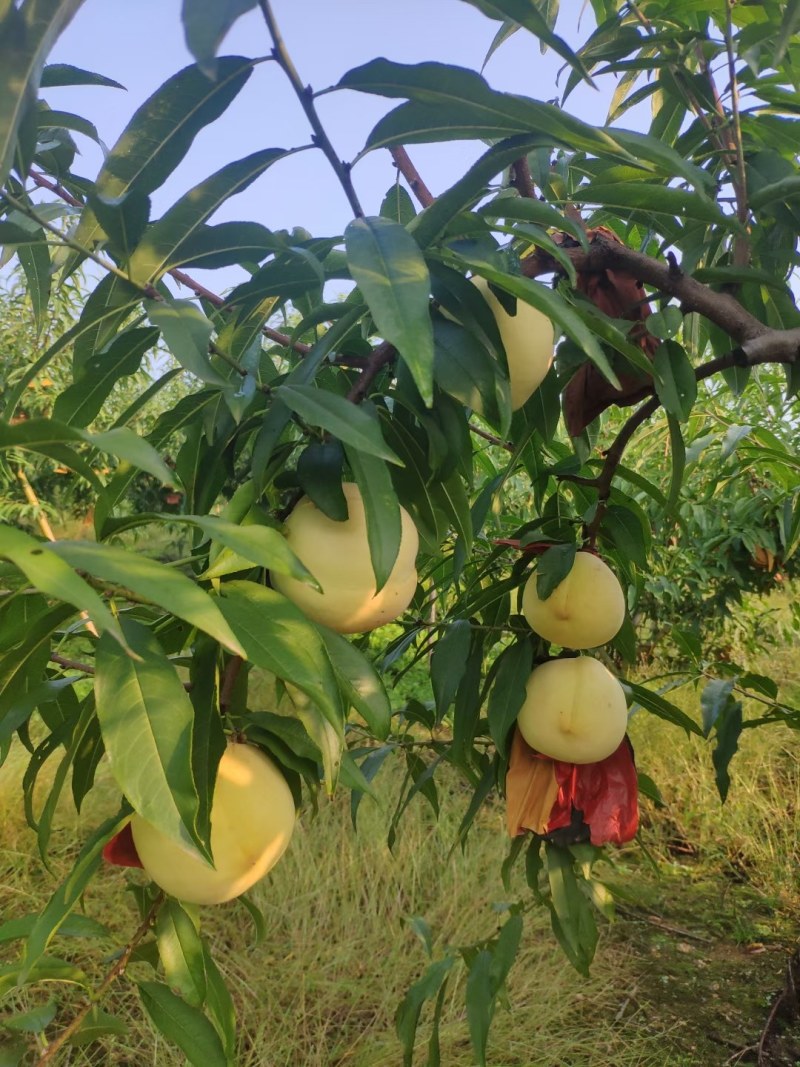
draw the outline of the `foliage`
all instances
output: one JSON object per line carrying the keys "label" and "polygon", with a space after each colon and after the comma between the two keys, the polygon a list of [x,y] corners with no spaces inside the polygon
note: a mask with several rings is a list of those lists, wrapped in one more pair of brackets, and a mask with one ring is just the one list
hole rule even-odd
{"label": "foliage", "polygon": [[[775,680],[731,663],[711,665],[702,618],[731,604],[743,561],[709,579],[696,546],[769,553],[790,566],[800,538],[800,500],[793,413],[776,433],[757,414],[768,387],[773,405],[776,365],[789,401],[799,389],[800,318],[792,294],[800,204],[796,4],[724,5],[714,14],[690,0],[592,1],[597,26],[575,52],[556,31],[558,5],[529,0],[467,0],[500,25],[493,49],[512,32],[531,33],[565,60],[567,72],[559,104],[495,91],[476,71],[430,62],[407,66],[380,58],[344,73],[337,87],[399,101],[366,137],[364,152],[390,147],[425,210],[392,186],[378,212],[362,210],[351,165],[342,163],[283,44],[269,0],[212,5],[184,0],[183,21],[197,62],[177,73],[139,107],[92,182],[74,173],[75,135],[97,137],[88,119],[49,108],[61,84],[116,85],[108,78],[44,60],[81,0],[25,0],[0,7],[0,242],[17,257],[38,336],[37,358],[7,371],[0,447],[9,463],[54,461],[82,479],[91,502],[94,542],[40,541],[8,522],[0,527],[3,591],[0,607],[0,753],[17,739],[31,754],[21,801],[46,863],[54,813],[67,781],[79,810],[106,755],[122,796],[80,848],[74,868],[36,918],[5,983],[83,982],[82,971],[51,953],[50,944],[100,869],[102,848],[135,808],[175,840],[208,854],[210,801],[223,732],[246,738],[278,760],[299,806],[317,806],[320,791],[353,790],[353,818],[389,756],[405,763],[405,778],[387,836],[393,846],[410,802],[419,795],[439,812],[438,767],[451,764],[470,789],[456,841],[463,845],[482,806],[505,785],[509,728],[520,705],[519,667],[550,656],[516,611],[530,556],[508,546],[549,548],[550,577],[567,569],[579,541],[608,558],[626,586],[629,617],[611,647],[621,670],[637,658],[633,619],[688,604],[699,625],[682,628],[683,681],[704,683],[701,726],[655,688],[630,685],[635,706],[711,740],[716,786],[724,800],[742,730],[775,722],[800,727],[800,712],[781,699]],[[258,222],[210,222],[219,207],[293,152],[269,148],[223,165],[152,220],[150,200],[192,148],[193,140],[247,90],[256,59],[215,54],[237,16],[258,5],[274,50],[355,215],[343,234],[321,240],[302,230],[271,232]],[[486,1063],[490,1024],[521,941],[525,910],[541,904],[569,961],[586,974],[609,900],[594,875],[595,848],[566,836],[513,840],[504,875],[524,853],[528,891],[485,938],[436,958],[399,1006],[397,1032],[410,1063],[423,1001],[435,1001],[428,1063],[438,1063],[437,1019],[450,975],[465,967],[466,1010],[476,1063]],[[303,491],[332,515],[341,478],[357,482],[365,505],[372,568],[381,587],[399,550],[401,504],[420,530],[419,587],[393,636],[338,640],[268,585],[269,571],[304,577],[279,528]],[[195,1064],[234,1061],[233,1009],[194,917],[149,891],[138,894],[142,922],[130,949],[155,945],[156,977],[137,986],[148,1018]],[[556,367],[521,409],[511,412],[507,354],[493,317],[467,273],[486,279],[508,313],[524,302],[548,317],[562,336]],[[400,146],[455,139],[490,142],[480,159],[434,200],[413,173]],[[434,697],[394,711],[379,672],[428,660]],[[595,128],[566,110],[581,81],[604,85],[611,74],[609,124]],[[176,520],[190,533],[185,557],[168,563],[139,554],[134,536],[168,537]],[[95,280],[75,319],[48,316],[57,292],[81,267]],[[52,405],[21,419],[32,383],[70,359]],[[248,277],[222,298],[183,271],[242,265]],[[172,514],[141,508],[140,471],[176,491]],[[647,438],[650,459],[631,467],[624,454],[646,422],[664,409]],[[618,123],[639,102],[652,109],[648,132],[631,132]],[[248,684],[266,674],[275,680],[275,706],[265,710]],[[301,318],[288,335],[272,327],[271,317],[290,306]],[[150,361],[144,379],[134,374],[157,344],[169,351],[172,366]],[[51,1043],[42,1064],[75,1036],[81,1016]],[[694,546],[672,587],[670,551]],[[44,800],[35,785],[48,762],[57,767]],[[748,397],[757,417],[741,420],[734,397]],[[329,281],[350,288],[344,301],[328,302]],[[743,715],[748,694],[760,700],[761,717]],[[558,427],[562,401],[569,426],[582,425],[572,438]],[[622,424],[606,407],[638,405]],[[117,412],[121,378],[134,393]],[[741,490],[743,477],[759,495],[753,504]],[[198,299],[176,298],[177,279]]]}

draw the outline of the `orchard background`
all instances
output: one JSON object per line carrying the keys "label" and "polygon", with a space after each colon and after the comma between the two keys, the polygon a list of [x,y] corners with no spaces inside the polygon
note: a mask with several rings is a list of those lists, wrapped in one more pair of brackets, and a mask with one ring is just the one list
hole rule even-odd
{"label": "orchard background", "polygon": [[[127,100],[99,46],[95,74],[52,49],[100,15],[91,0],[0,0],[0,390],[0,729],[2,838],[0,1063],[387,1064],[795,1064],[800,1056],[797,955],[800,680],[794,656],[800,617],[792,592],[800,537],[798,234],[800,219],[800,2],[763,2],[454,0],[437,11],[468,12],[483,53],[461,57],[458,33],[439,44],[418,4],[413,62],[393,60],[393,36],[362,37],[356,5],[189,0],[157,17],[182,26],[193,59],[146,98]],[[550,588],[567,575],[579,546],[599,551],[624,585],[627,618],[613,642],[595,653],[625,685],[641,807],[638,837],[618,850],[589,844],[587,834],[506,837],[504,796],[511,738],[530,668],[556,655],[522,618],[519,597],[533,570]],[[185,906],[102,856],[135,811],[208,856],[210,799],[226,734],[259,747],[282,768],[300,817],[286,856],[249,894],[216,909]],[[323,629],[272,588],[271,574],[303,576],[283,524],[303,494],[336,513],[342,480],[357,483],[365,504],[371,568],[382,585],[399,551],[401,504],[420,532],[414,600],[392,624],[344,639]],[[555,365],[520,410],[511,411],[507,367],[512,358],[470,276],[484,278],[508,314],[530,304],[555,325]],[[284,6],[337,72],[330,86],[302,66],[302,42],[281,35]],[[91,93],[116,95],[125,126],[113,142],[94,118]],[[341,232],[317,229],[321,201],[337,197]],[[371,57],[348,70],[336,43],[355,37]],[[275,201],[281,167],[295,186]]]}

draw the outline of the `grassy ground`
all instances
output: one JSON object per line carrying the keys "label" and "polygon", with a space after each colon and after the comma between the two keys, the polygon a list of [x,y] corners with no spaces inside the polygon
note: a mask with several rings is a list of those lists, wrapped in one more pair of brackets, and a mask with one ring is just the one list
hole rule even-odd
{"label": "grassy ground", "polygon": [[[798,841],[800,778],[795,735],[782,727],[746,732],[732,768],[735,781],[724,809],[716,796],[708,746],[642,713],[631,722],[639,766],[659,783],[668,807],[660,812],[644,801],[642,845],[615,852],[604,873],[620,904],[617,922],[605,928],[590,980],[579,978],[556,948],[544,917],[527,917],[523,948],[509,979],[509,1006],[499,1008],[490,1038],[490,1063],[498,1067],[708,1067],[756,1062],[753,1051],[797,936],[800,901]],[[392,1020],[399,998],[426,966],[423,950],[405,919],[423,914],[435,932],[437,953],[444,945],[468,943],[495,930],[494,904],[508,899],[498,873],[507,846],[500,804],[485,808],[464,854],[449,849],[468,798],[455,778],[441,777],[442,817],[437,825],[423,802],[413,802],[392,855],[384,844],[399,775],[389,766],[377,780],[380,803],[363,802],[358,835],[352,833],[346,797],[324,807],[317,818],[303,817],[290,850],[270,878],[252,894],[267,918],[267,936],[255,946],[253,923],[242,905],[205,910],[202,922],[235,998],[241,1033],[241,1067],[399,1067],[400,1057]],[[55,884],[36,856],[16,800],[23,760],[13,757],[5,767],[0,795],[0,898],[3,919],[39,908]],[[153,976],[141,962],[114,989],[104,1005],[127,1021],[127,1036],[66,1053],[61,1063],[171,1067],[185,1062],[143,1022],[130,978]],[[86,894],[85,911],[110,926],[114,937],[98,944],[59,938],[54,952],[76,962],[99,981],[113,952],[136,925],[123,871],[106,868]],[[443,1067],[469,1067],[473,1062],[463,1010],[464,986],[457,983],[448,993],[441,1034]],[[54,834],[53,875],[65,872],[75,853],[76,819],[65,810]],[[800,677],[790,652],[770,654],[771,672],[797,690]],[[10,995],[6,1007],[42,1005],[48,990]],[[63,1006],[48,1034],[54,1034],[80,1000],[79,990],[61,1000]],[[782,1066],[800,1062],[800,1049],[787,1038]],[[98,819],[104,802],[101,789],[82,825]],[[688,691],[679,699],[696,715],[698,696]],[[14,959],[15,945],[2,945],[4,959]],[[424,1063],[425,1015],[418,1058]]]}

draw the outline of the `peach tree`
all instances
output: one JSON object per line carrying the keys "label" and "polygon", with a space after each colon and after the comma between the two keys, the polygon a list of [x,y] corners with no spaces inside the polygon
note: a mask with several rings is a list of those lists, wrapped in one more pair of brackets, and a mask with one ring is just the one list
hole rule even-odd
{"label": "peach tree", "polygon": [[[6,0],[0,4],[0,230],[5,280],[19,270],[39,337],[3,375],[0,435],[5,484],[32,491],[24,470],[43,461],[66,471],[92,500],[93,537],[58,538],[46,522],[0,524],[0,756],[21,745],[30,754],[20,801],[45,864],[57,805],[83,806],[102,763],[111,769],[120,803],[82,839],[73,868],[38,914],[9,916],[0,933],[20,951],[0,972],[3,990],[83,979],[58,948],[92,879],[107,876],[105,861],[140,862],[128,828],[132,815],[173,843],[176,859],[212,871],[212,813],[221,759],[231,741],[257,747],[281,773],[299,810],[313,808],[318,793],[381,794],[381,769],[394,760],[405,768],[389,841],[414,797],[438,806],[436,769],[452,765],[465,782],[461,845],[485,803],[506,796],[512,837],[502,876],[523,861],[529,890],[479,943],[432,958],[396,1012],[404,1062],[411,1064],[423,1004],[433,1002],[428,1064],[439,1063],[438,1022],[448,983],[465,970],[466,1014],[476,1062],[486,1063],[488,1032],[532,906],[546,908],[566,957],[586,974],[611,900],[591,870],[604,845],[635,834],[637,779],[618,701],[708,740],[723,801],[741,730],[778,722],[799,727],[800,712],[782,700],[776,680],[707,656],[698,633],[684,636],[681,680],[702,690],[702,721],[685,715],[658,686],[632,681],[639,602],[655,551],[693,539],[707,499],[690,496],[701,450],[714,466],[738,456],[735,476],[767,490],[771,543],[751,544],[785,567],[800,542],[799,461],[790,446],[800,379],[800,319],[791,287],[800,221],[800,8],[797,3],[591,0],[594,21],[575,48],[558,32],[558,4],[539,0],[464,0],[484,14],[490,53],[516,33],[564,61],[555,102],[495,90],[478,71],[428,60],[411,66],[379,58],[346,72],[327,92],[372,94],[389,102],[356,161],[342,161],[283,39],[270,0],[183,0],[182,21],[194,60],[140,104],[94,177],[82,173],[75,138],[99,138],[91,119],[58,109],[61,86],[117,86],[113,78],[46,60],[83,0]],[[117,1024],[99,1002],[142,945],[155,945],[152,979],[135,984],[151,1022],[196,1065],[232,1064],[236,1057],[235,1011],[194,908],[141,879],[130,941],[76,1017],[40,1019],[38,1063],[52,1063],[86,1026],[113,1036]],[[589,665],[529,624],[522,594],[543,608],[570,580],[578,551],[599,555],[620,587],[619,618],[592,661],[617,700],[613,749],[572,764],[528,746],[515,726],[538,670]],[[293,87],[308,122],[288,148],[268,147],[221,165],[154,218],[150,198],[247,86],[265,51]],[[260,221],[212,222],[220,206],[299,150],[332,167],[353,220],[340,235],[269,229]],[[447,187],[430,191],[405,146],[475,141],[477,159]],[[400,557],[405,584],[391,611],[319,616],[318,597],[390,591]],[[228,29],[253,8],[263,16],[259,57],[217,54]],[[760,373],[783,376],[779,429],[757,424]],[[86,281],[73,323],[47,331],[54,296],[81,273]],[[411,663],[429,663],[431,700],[402,700],[391,683]],[[368,152],[386,158],[386,197],[364,202],[357,161]],[[579,85],[606,94],[607,122],[593,126],[569,110]],[[659,462],[632,466],[625,453],[652,419]],[[144,510],[134,488],[143,476],[166,488],[172,507]],[[179,530],[184,557],[165,561],[142,549]],[[52,402],[29,410],[29,388],[57,367]],[[234,269],[242,280],[218,292],[191,272]],[[274,708],[250,698],[248,683],[263,674],[275,680]],[[120,387],[145,366],[141,386],[120,405]],[[657,800],[657,787],[640,767],[638,789]],[[737,422],[738,398],[748,398],[751,423]],[[589,682],[577,711],[595,711]]]}

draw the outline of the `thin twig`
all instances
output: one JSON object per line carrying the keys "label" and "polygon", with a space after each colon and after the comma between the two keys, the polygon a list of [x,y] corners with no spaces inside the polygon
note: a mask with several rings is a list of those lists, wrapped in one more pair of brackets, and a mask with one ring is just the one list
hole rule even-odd
{"label": "thin twig", "polygon": [[347,395],[347,399],[356,404],[360,403],[366,396],[371,385],[382,369],[393,361],[396,356],[396,348],[387,342],[383,342],[376,347],[368,358],[367,362]]}
{"label": "thin twig", "polygon": [[434,201],[434,197],[421,177],[402,144],[389,149],[396,166],[406,180],[421,206],[427,209]]}
{"label": "thin twig", "polygon": [[509,452],[513,453],[517,450],[512,443],[504,440],[474,424],[469,422],[469,428],[472,433],[486,440],[493,445],[500,447]]}
{"label": "thin twig", "polygon": [[52,1062],[56,1054],[78,1030],[83,1021],[119,977],[123,975],[136,948],[148,933],[164,900],[164,892],[159,892],[145,918],[135,932],[122,953],[112,966],[89,1000],[79,1011],[68,1026],[48,1045],[46,1050],[36,1063],[36,1067],[44,1067]]}
{"label": "thin twig", "polygon": [[273,45],[273,56],[285,73],[293,88],[314,132],[312,139],[315,145],[324,152],[334,171],[356,217],[365,216],[352,183],[350,165],[339,158],[318,115],[314,101],[314,94],[310,87],[303,84],[283,40],[269,0],[259,0],[259,5],[265,20]]}
{"label": "thin twig", "polygon": [[95,674],[95,670],[94,666],[53,653],[49,654],[49,660],[67,669],[79,671],[90,676]]}

